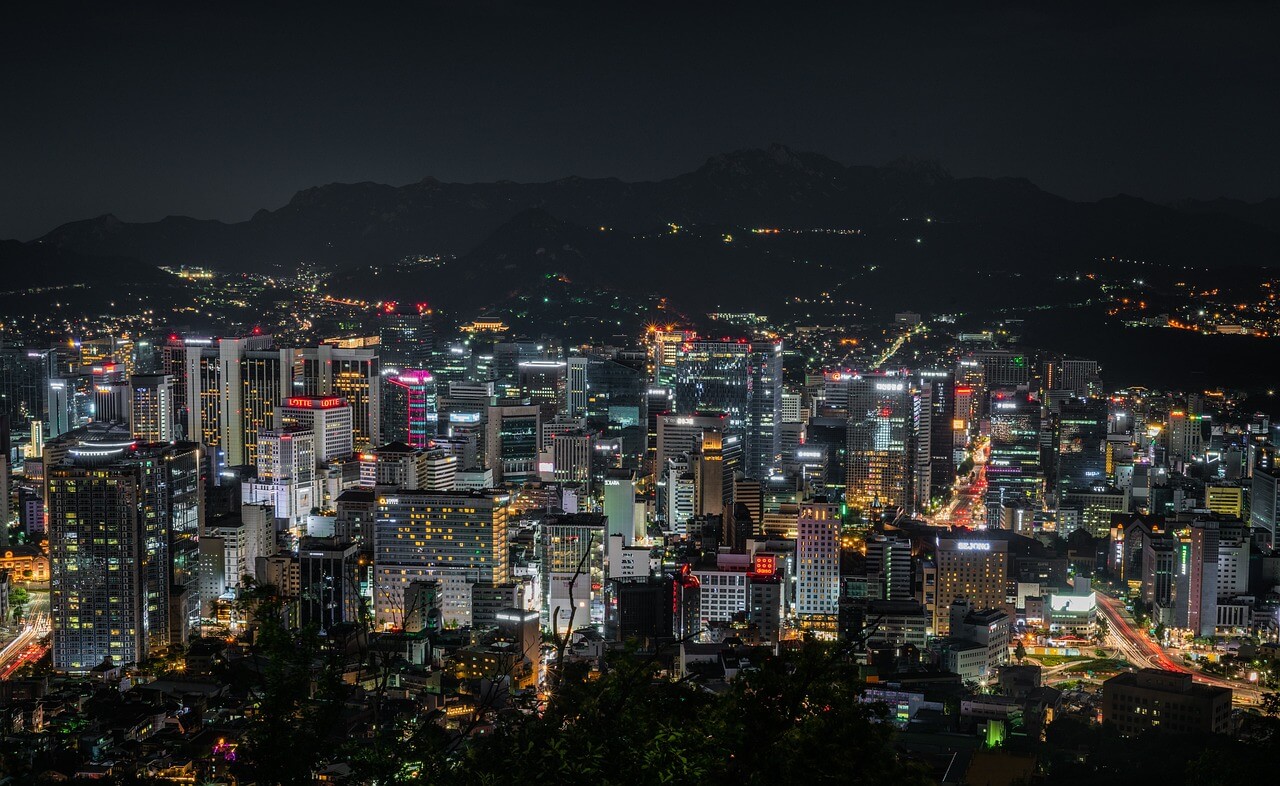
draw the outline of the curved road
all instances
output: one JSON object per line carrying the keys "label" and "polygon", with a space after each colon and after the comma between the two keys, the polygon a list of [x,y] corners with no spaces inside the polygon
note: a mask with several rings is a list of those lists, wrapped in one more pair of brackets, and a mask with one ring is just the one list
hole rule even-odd
{"label": "curved road", "polygon": [[1217,678],[1193,671],[1170,658],[1166,651],[1148,636],[1145,631],[1136,629],[1130,621],[1123,605],[1115,599],[1100,592],[1096,596],[1099,608],[1107,619],[1111,640],[1128,661],[1136,666],[1157,668],[1165,670],[1191,674],[1196,682],[1232,689],[1235,702],[1254,705],[1261,703],[1262,691],[1251,684]]}

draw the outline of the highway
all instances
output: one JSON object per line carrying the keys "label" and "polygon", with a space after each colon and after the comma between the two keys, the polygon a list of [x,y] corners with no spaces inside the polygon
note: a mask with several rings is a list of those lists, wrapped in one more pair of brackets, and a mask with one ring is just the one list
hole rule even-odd
{"label": "highway", "polygon": [[1165,650],[1149,637],[1145,631],[1135,628],[1121,602],[1100,592],[1096,594],[1099,609],[1107,619],[1110,641],[1129,663],[1139,668],[1149,667],[1191,674],[1196,682],[1232,689],[1236,703],[1256,705],[1261,702],[1262,691],[1252,684],[1212,677],[1190,669],[1172,659]]}
{"label": "highway", "polygon": [[7,680],[23,665],[40,660],[48,648],[42,641],[49,634],[49,618],[45,613],[39,613],[32,622],[25,625],[14,639],[0,651],[0,680]]}

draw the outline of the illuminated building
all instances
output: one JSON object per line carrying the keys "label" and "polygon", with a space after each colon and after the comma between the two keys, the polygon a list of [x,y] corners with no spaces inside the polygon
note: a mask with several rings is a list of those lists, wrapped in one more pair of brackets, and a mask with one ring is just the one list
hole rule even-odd
{"label": "illuminated building", "polygon": [[1267,545],[1274,547],[1277,533],[1277,519],[1280,515],[1280,468],[1274,466],[1266,467],[1259,465],[1254,469],[1250,482],[1250,524],[1256,529],[1264,533]]}
{"label": "illuminated building", "polygon": [[967,600],[974,608],[1007,608],[1006,582],[1008,574],[1008,544],[1003,540],[977,540],[939,537],[936,546],[936,591],[934,595],[934,634],[942,636],[950,634],[950,607],[958,599]]}
{"label": "illuminated building", "polygon": [[436,382],[432,374],[423,370],[407,369],[383,379],[384,391],[382,437],[387,442],[402,442],[416,448],[426,448],[437,434],[438,426],[438,410]]}
{"label": "illuminated building", "polygon": [[357,568],[357,548],[355,544],[332,538],[303,537],[298,548],[299,577],[298,614],[300,627],[314,626],[318,630],[326,632],[336,625],[359,622],[360,616],[360,604]]}
{"label": "illuminated building", "polygon": [[49,411],[49,382],[57,373],[56,353],[50,350],[0,344],[0,411],[9,415],[11,426],[20,430],[30,421],[47,419]]}
{"label": "illuminated building", "polygon": [[518,363],[518,374],[520,393],[531,405],[548,405],[554,413],[568,412],[568,366],[565,362],[546,360],[529,360]]}
{"label": "illuminated building", "polygon": [[554,480],[558,482],[580,484],[586,494],[590,494],[592,475],[592,464],[595,454],[595,435],[578,429],[556,433],[550,440],[550,451],[552,456]]}
{"label": "illuminated building", "polygon": [[130,422],[133,436],[144,443],[167,442],[177,439],[173,418],[175,410],[173,377],[167,374],[145,375],[134,374],[129,379]]}
{"label": "illuminated building", "polygon": [[1060,403],[1053,417],[1056,461],[1056,490],[1060,494],[1070,489],[1090,486],[1106,480],[1106,457],[1105,448],[1107,440],[1108,414],[1105,399],[1069,399]]}
{"label": "illuminated building", "polygon": [[904,378],[874,374],[863,376],[855,375],[846,380],[849,413],[845,499],[849,505],[865,511],[877,509],[906,508],[912,504],[910,482],[913,468],[912,433],[914,407],[911,392]]}
{"label": "illuminated building", "polygon": [[256,448],[258,431],[274,426],[276,406],[293,391],[293,358],[291,350],[272,348],[272,336],[257,335],[242,338],[186,339],[185,378],[186,388],[187,438],[205,444],[220,454],[219,466],[255,465],[257,461]]}
{"label": "illuminated building", "polygon": [[134,663],[169,645],[183,645],[199,619],[198,554],[197,538],[203,519],[203,487],[198,445],[190,443],[139,446],[123,428],[95,424],[60,437],[62,459],[48,468],[46,483],[50,553],[50,615],[52,620],[54,669],[83,674],[111,656],[117,664]]}
{"label": "illuminated building", "polygon": [[[1110,532],[1112,514],[1130,512],[1130,492],[1100,482],[1088,487],[1068,489],[1060,497],[1058,512],[1074,511],[1078,514],[1076,518],[1079,527],[1089,532],[1093,538],[1106,538]],[[1065,525],[1059,526],[1059,532],[1065,537],[1078,526]]]}
{"label": "illuminated building", "polygon": [[675,396],[676,412],[688,416],[704,413],[725,413],[729,430],[742,432],[744,437],[744,471],[748,477],[759,479],[767,477],[779,454],[777,425],[780,419],[782,383],[782,347],[780,342],[733,340],[711,341],[697,340],[681,344],[676,357]]}
{"label": "illuminated building", "polygon": [[274,509],[269,505],[246,504],[238,513],[223,516],[207,521],[199,540],[201,616],[208,618],[216,616],[218,606],[233,603],[239,596],[245,577],[256,577],[258,558],[272,556],[276,551]]}
{"label": "illuminated building", "polygon": [[485,459],[487,467],[493,470],[496,483],[512,482],[519,483],[532,478],[536,475],[538,455],[542,449],[541,436],[542,408],[535,406],[490,406],[488,410],[485,438]]}
{"label": "illuminated building", "polygon": [[987,526],[998,526],[1003,506],[1007,503],[1021,501],[1037,504],[1041,499],[1044,479],[1041,464],[1040,431],[1041,423],[1039,402],[1024,392],[995,391],[990,397],[990,421],[991,425],[990,452],[986,468],[987,485]]}
{"label": "illuminated building", "polygon": [[1146,732],[1176,735],[1226,734],[1233,730],[1232,690],[1228,688],[1197,684],[1190,673],[1144,668],[1139,671],[1119,674],[1106,680],[1102,687],[1102,715],[1104,722],[1111,724],[1124,736],[1138,736]]}
{"label": "illuminated building", "polygon": [[415,307],[397,308],[397,304],[387,304],[377,316],[379,353],[383,365],[389,368],[399,370],[424,368],[428,366],[435,344],[432,310],[425,304],[419,304]]}
{"label": "illuminated building", "polygon": [[827,502],[824,497],[801,505],[797,523],[796,554],[796,612],[801,618],[810,617],[821,623],[833,621],[838,613],[840,577],[840,533],[841,523],[838,505]]}
{"label": "illuminated building", "polygon": [[549,516],[542,521],[538,544],[544,625],[558,633],[590,624],[594,587],[600,586],[604,579],[604,552],[606,525],[604,517],[597,514],[564,514]]}
{"label": "illuminated building", "polygon": [[[944,371],[922,371],[919,375],[921,388],[928,392],[928,470],[927,483],[929,500],[948,497],[956,475],[954,439],[956,412],[956,396],[954,374]],[[923,432],[922,424],[917,424],[917,433]]]}
{"label": "illuminated building", "polygon": [[879,535],[866,540],[867,575],[879,576],[884,589],[884,599],[892,601],[912,599],[913,592],[911,545],[909,540]]}
{"label": "illuminated building", "polygon": [[1181,410],[1174,410],[1168,413],[1164,433],[1170,460],[1192,461],[1201,454],[1203,416],[1198,413]]}
{"label": "illuminated building", "polygon": [[288,521],[288,527],[298,532],[305,531],[306,518],[320,503],[320,492],[316,468],[316,447],[315,434],[311,430],[297,427],[286,427],[278,429],[262,429],[259,433],[256,447],[257,459],[255,479],[245,481],[242,485],[243,500],[248,503],[266,503],[274,506],[276,518]]}
{"label": "illuminated building", "polygon": [[301,362],[299,379],[291,393],[309,396],[342,397],[351,408],[354,450],[366,450],[383,443],[381,429],[382,379],[380,357],[371,349],[345,349],[322,343],[319,347],[297,350]]}
{"label": "illuminated building", "polygon": [[1173,614],[1173,627],[1192,631],[1194,635],[1212,637],[1215,633],[1219,592],[1219,522],[1211,519],[1198,519],[1174,531],[1177,547],[1175,570]]}
{"label": "illuminated building", "polygon": [[656,387],[670,387],[676,385],[677,361],[682,345],[696,340],[696,332],[676,329],[672,325],[665,328],[651,328],[646,338],[649,346],[649,360],[651,372],[650,379]]}
{"label": "illuminated building", "polygon": [[293,396],[284,400],[278,410],[277,418],[280,426],[287,428],[292,427],[312,431],[314,438],[316,461],[321,463],[352,455],[354,447],[351,409],[342,398],[334,396]]}
{"label": "illuminated building", "polygon": [[404,625],[406,587],[415,580],[438,579],[443,582],[443,616],[446,624],[470,625],[471,586],[477,582],[505,583],[508,579],[507,496],[493,492],[436,492],[405,490],[379,492],[374,544],[374,618],[379,628],[395,628]]}

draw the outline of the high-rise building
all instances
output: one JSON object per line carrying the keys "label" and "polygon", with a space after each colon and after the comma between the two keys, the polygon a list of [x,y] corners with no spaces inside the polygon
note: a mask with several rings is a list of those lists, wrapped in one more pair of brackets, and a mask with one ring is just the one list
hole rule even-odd
{"label": "high-rise building", "polygon": [[495,482],[522,482],[536,476],[538,456],[542,449],[541,438],[542,408],[537,406],[513,406],[489,406],[485,438],[485,456],[487,466],[494,471]]}
{"label": "high-rise building", "polygon": [[721,413],[726,415],[728,428],[737,431],[743,430],[748,418],[751,345],[746,340],[696,341],[681,344],[676,357],[675,382],[674,386],[676,411],[684,416],[702,413]]}
{"label": "high-rise building", "polygon": [[425,448],[438,433],[438,404],[436,383],[432,374],[424,370],[406,369],[389,375],[383,380],[382,439],[388,442],[402,442],[413,447]]}
{"label": "high-rise building", "polygon": [[278,423],[280,427],[307,430],[313,432],[316,461],[322,463],[349,456],[354,452],[351,407],[339,396],[291,396],[283,401],[277,412]]}
{"label": "high-rise building", "polygon": [[604,578],[604,551],[606,524],[603,516],[596,514],[565,514],[549,516],[542,522],[539,541],[539,551],[543,614],[546,626],[558,633],[590,624],[594,588],[602,585]]}
{"label": "high-rise building", "polygon": [[939,537],[936,542],[936,587],[934,611],[934,635],[948,635],[950,631],[950,606],[958,599],[966,600],[976,608],[1007,608],[1008,542],[996,539],[968,539]]}
{"label": "high-rise building", "polygon": [[797,526],[796,553],[796,612],[802,619],[809,618],[811,623],[823,627],[832,627],[839,610],[840,560],[840,531],[841,523],[839,506],[822,498],[801,505]]}
{"label": "high-rise building", "polygon": [[518,363],[518,374],[520,393],[531,405],[547,405],[553,413],[568,412],[568,364],[562,361],[552,360],[529,360]]}
{"label": "high-rise building", "polygon": [[905,378],[879,374],[850,376],[846,382],[849,416],[845,497],[849,505],[867,511],[882,508],[909,507],[912,503],[910,482],[913,466],[912,436],[914,408],[910,389]]}
{"label": "high-rise building", "polygon": [[1026,393],[997,390],[990,395],[990,421],[991,425],[990,452],[986,468],[986,476],[988,483],[987,526],[998,526],[1002,508],[1007,504],[1020,502],[1035,503],[1041,500],[1044,479],[1041,464],[1040,428],[1041,424],[1039,403]]}
{"label": "high-rise building", "polygon": [[[384,366],[400,371],[408,369],[420,369],[428,367],[435,345],[435,338],[432,320],[432,310],[425,304],[401,308],[396,304],[387,304],[378,316],[379,352],[381,361]],[[392,439],[384,435],[383,439]]]}
{"label": "high-rise building", "polygon": [[1101,399],[1080,399],[1072,398],[1060,403],[1053,418],[1056,461],[1056,491],[1061,494],[1071,489],[1091,486],[1106,480],[1106,458],[1105,449],[1107,441],[1108,414],[1106,401]]}
{"label": "high-rise building", "polygon": [[154,374],[144,375],[134,374],[129,379],[130,421],[134,437],[144,443],[167,442],[177,439],[173,418],[175,410],[173,377],[167,374]]}
{"label": "high-rise building", "polygon": [[1211,519],[1197,519],[1188,526],[1179,529],[1174,533],[1177,540],[1174,609],[1174,627],[1193,631],[1194,635],[1212,637],[1216,629],[1219,582],[1219,522]]}
{"label": "high-rise building", "polygon": [[57,353],[48,349],[0,344],[0,410],[10,416],[10,423],[15,428],[22,428],[32,420],[47,420],[49,413],[50,379],[57,376]]}
{"label": "high-rise building", "polygon": [[318,347],[298,350],[301,389],[290,392],[308,396],[342,397],[352,409],[353,442],[355,450],[366,450],[383,443],[381,432],[382,377],[380,356],[373,349],[359,348],[343,348],[321,343]]}
{"label": "high-rise building", "polygon": [[1193,461],[1201,452],[1203,416],[1197,412],[1180,409],[1169,411],[1166,420],[1166,427],[1165,431],[1169,456],[1170,460]]}
{"label": "high-rise building", "polygon": [[332,538],[303,537],[298,547],[299,577],[298,615],[301,627],[313,626],[322,631],[328,631],[336,625],[358,622],[360,617],[360,590],[357,571],[357,545]]}
{"label": "high-rise building", "polygon": [[385,492],[379,497],[374,542],[374,607],[376,624],[383,629],[402,627],[405,614],[405,589],[413,580],[438,579],[443,582],[443,612],[445,623],[470,624],[471,586],[477,582],[505,583],[508,579],[507,518],[507,496],[494,492],[436,492],[402,490]]}
{"label": "high-rise building", "polygon": [[1265,534],[1265,542],[1272,547],[1276,544],[1277,526],[1280,515],[1280,467],[1273,466],[1269,467],[1258,466],[1254,470],[1250,482],[1250,525]]}
{"label": "high-rise building", "polygon": [[286,526],[298,533],[304,531],[307,516],[320,505],[320,491],[316,467],[316,452],[315,435],[311,430],[297,427],[286,427],[277,429],[264,429],[259,432],[256,447],[257,459],[255,479],[245,481],[242,485],[242,495],[245,502],[270,504],[274,506],[276,518],[287,522]]}
{"label": "high-rise building", "polygon": [[199,446],[191,443],[140,445],[120,426],[94,424],[63,435],[50,451],[61,456],[46,472],[51,575],[50,612],[53,624],[54,666],[59,671],[87,672],[110,655],[117,664],[138,662],[155,649],[183,644],[199,619],[198,539],[203,517],[203,475]]}
{"label": "high-rise building", "polygon": [[682,346],[697,339],[694,331],[676,329],[673,325],[662,328],[650,328],[647,338],[649,350],[649,364],[651,371],[650,379],[657,387],[671,387],[676,384],[677,368],[677,360]]}
{"label": "high-rise building", "polygon": [[187,438],[205,444],[216,453],[218,466],[256,465],[257,434],[259,430],[273,427],[278,403],[293,393],[293,359],[291,350],[274,349],[271,335],[256,335],[242,338],[201,339],[189,338],[185,340],[186,352],[184,376],[186,389]]}
{"label": "high-rise building", "polygon": [[748,478],[765,480],[777,464],[781,454],[779,426],[782,420],[783,352],[782,341],[753,341],[750,345],[747,412],[743,427],[744,439],[743,471]]}
{"label": "high-rise building", "polygon": [[921,371],[920,376],[920,386],[928,391],[929,416],[928,421],[928,438],[929,474],[927,480],[930,499],[945,499],[949,494],[956,475],[957,462],[955,458],[954,433],[956,429],[956,396],[954,375],[947,371]]}
{"label": "high-rise building", "polygon": [[884,599],[892,601],[913,599],[914,587],[912,576],[911,544],[909,540],[894,537],[876,536],[866,540],[866,569],[868,576],[878,576],[884,589]]}

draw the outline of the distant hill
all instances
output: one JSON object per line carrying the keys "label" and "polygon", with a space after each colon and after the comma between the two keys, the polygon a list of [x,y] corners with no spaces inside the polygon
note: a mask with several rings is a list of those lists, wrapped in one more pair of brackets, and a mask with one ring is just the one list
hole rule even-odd
{"label": "distant hill", "polygon": [[[932,161],[899,161],[884,167],[847,166],[826,157],[775,146],[714,156],[697,170],[662,181],[629,183],[614,179],[567,178],[547,183],[443,183],[431,178],[399,187],[371,183],[335,184],[302,190],[280,209],[259,211],[251,220],[234,224],[173,216],[154,223],[125,223],[110,215],[63,225],[30,244],[44,253],[135,258],[144,264],[199,264],[236,272],[305,261],[324,264],[367,286],[411,286],[477,305],[554,272],[598,286],[661,291],[697,303],[775,293],[772,283],[800,273],[794,263],[819,255],[849,268],[876,263],[894,268],[885,286],[931,289],[937,300],[956,299],[977,271],[1051,271],[1075,269],[1105,255],[1138,258],[1166,264],[1211,267],[1280,265],[1280,209],[1271,203],[1249,205],[1227,201],[1166,206],[1124,196],[1081,204],[1047,193],[1025,179],[956,178]],[[359,271],[385,270],[404,257],[436,254],[458,257],[442,269],[365,280]],[[861,236],[835,238],[799,236],[756,242],[741,232],[752,227],[860,229]],[[668,224],[700,227],[697,237],[663,236]],[[724,243],[710,227],[740,239]]]}

